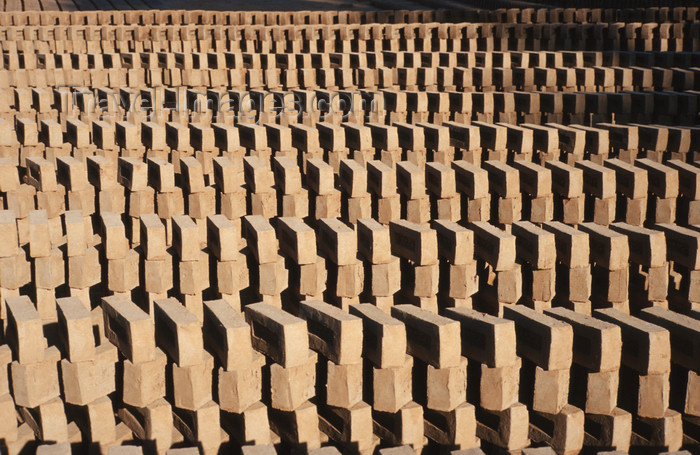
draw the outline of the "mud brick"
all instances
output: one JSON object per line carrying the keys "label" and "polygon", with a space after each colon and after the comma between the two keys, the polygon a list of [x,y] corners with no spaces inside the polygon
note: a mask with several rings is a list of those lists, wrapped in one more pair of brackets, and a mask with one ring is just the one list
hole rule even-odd
{"label": "mud brick", "polygon": [[448,127],[450,146],[457,147],[469,151],[481,149],[481,143],[480,130],[478,126],[467,125],[457,122],[443,122],[443,126]]}
{"label": "mud brick", "polygon": [[466,401],[467,359],[461,356],[458,366],[442,368],[436,368],[431,365],[427,365],[427,407],[432,410],[447,412],[453,411],[460,405]]}
{"label": "mud brick", "polygon": [[163,259],[149,260],[147,259],[143,261],[143,278],[142,285],[145,291],[149,293],[167,293],[173,286],[173,269],[172,258],[169,256]]}
{"label": "mud brick", "polygon": [[[128,194],[128,215],[133,218],[137,218],[143,214],[154,213],[155,211],[155,190],[147,186],[145,190],[137,191],[130,191]],[[137,233],[139,233],[137,226],[133,226],[133,230]],[[138,243],[138,237],[135,239],[131,238],[134,243]]]}
{"label": "mud brick", "polygon": [[528,378],[532,382],[522,386],[527,390],[530,385],[533,387],[527,392],[532,394],[532,407],[533,411],[552,414],[558,414],[568,403],[570,370],[568,368],[564,369],[544,370],[537,366],[532,365],[531,368],[527,368],[524,373]]}
{"label": "mud brick", "polygon": [[664,199],[673,198],[677,197],[679,192],[679,173],[674,169],[646,158],[635,160],[635,166],[648,171],[649,187],[649,193]]}
{"label": "mud brick", "polygon": [[315,128],[300,124],[293,124],[289,126],[292,130],[292,143],[293,147],[299,150],[306,150],[310,152],[320,151],[319,136],[319,131]]}
{"label": "mud brick", "polygon": [[474,260],[474,235],[473,231],[467,229],[451,221],[441,220],[437,220],[432,223],[438,238],[438,253],[439,257],[454,265],[460,265],[471,264]]}
{"label": "mud brick", "polygon": [[17,118],[15,124],[15,130],[17,135],[17,139],[22,145],[27,146],[33,146],[38,144],[38,128],[36,122],[35,122],[28,118]]}
{"label": "mud brick", "polygon": [[277,214],[277,194],[272,190],[268,192],[250,194],[250,203],[251,209],[250,211],[252,215],[259,215],[265,218],[274,218]]}
{"label": "mud brick", "polygon": [[201,248],[200,245],[200,235],[199,228],[189,216],[185,215],[172,216],[172,244],[181,261],[196,261],[200,259]]}
{"label": "mud brick", "polygon": [[375,306],[370,304],[357,304],[350,306],[350,313],[360,317],[363,321],[363,328],[364,338],[367,342],[363,343],[363,356],[380,369],[404,366],[404,359],[407,347],[406,340],[406,330],[404,324],[398,320],[391,317]]}
{"label": "mud brick", "polygon": [[[92,243],[92,230],[91,219],[84,216],[83,212],[78,210],[64,212],[64,225],[66,233],[66,252],[68,257],[84,255],[88,247],[88,242]],[[85,224],[90,222],[89,229]]]}
{"label": "mud brick", "polygon": [[584,173],[581,169],[573,167],[563,163],[554,161],[547,161],[545,164],[546,168],[550,170],[552,174],[552,191],[557,194],[565,198],[572,198],[580,196],[583,191],[583,187]]}
{"label": "mud brick", "polygon": [[529,445],[528,432],[529,417],[527,411],[527,407],[521,403],[517,403],[512,406],[502,411],[477,410],[477,437],[497,446],[512,450],[519,450]]}
{"label": "mud brick", "polygon": [[94,336],[92,332],[92,320],[89,312],[85,305],[79,298],[73,297],[57,298],[59,336],[61,340],[66,357],[71,362],[77,362],[91,360],[95,354],[95,343]]}
{"label": "mud brick", "polygon": [[240,229],[223,215],[210,215],[207,219],[207,243],[209,249],[219,261],[230,261],[235,259],[238,255],[238,251],[235,247],[240,241]]}
{"label": "mud brick", "polygon": [[116,390],[115,371],[115,365],[118,360],[118,353],[116,347],[109,343],[103,343],[93,350],[94,354],[94,359],[76,362],[72,362],[66,359],[61,360],[61,372],[64,400],[68,403],[84,406],[98,398],[110,394]]}
{"label": "mud brick", "polygon": [[406,215],[405,217],[407,221],[419,225],[426,225],[430,219],[430,198],[425,195],[417,199],[404,200],[405,210]]}
{"label": "mud brick", "polygon": [[42,455],[70,455],[71,451],[71,447],[69,443],[65,442],[60,443],[56,443],[39,445],[36,449],[36,453]]}
{"label": "mud brick", "polygon": [[382,162],[373,160],[367,162],[368,180],[368,189],[380,198],[386,198],[391,197],[396,194],[397,186],[397,178],[396,171]]}
{"label": "mud brick", "polygon": [[610,159],[605,161],[604,166],[615,171],[618,193],[632,199],[646,198],[648,190],[648,177],[646,171],[618,159]]}
{"label": "mud brick", "polygon": [[307,321],[309,328],[309,343],[310,347],[338,365],[353,364],[361,363],[362,345],[350,341],[362,336],[362,320],[324,302],[307,300],[300,303],[299,316]]}
{"label": "mud brick", "polygon": [[150,441],[161,454],[171,446],[173,438],[173,425],[171,405],[164,398],[160,398],[144,407],[123,407],[119,409],[118,414],[120,419],[125,423],[138,439]]}
{"label": "mud brick", "polygon": [[655,225],[655,228],[663,232],[666,237],[667,255],[667,259],[678,263],[692,270],[700,269],[700,258],[698,254],[700,251],[699,241],[700,243],[700,233],[686,228],[670,224],[665,224],[661,223]]}
{"label": "mud brick", "polygon": [[141,191],[148,188],[148,166],[144,163],[133,158],[121,157],[118,162],[118,182],[130,191]]}
{"label": "mud brick", "polygon": [[449,198],[456,195],[456,171],[440,163],[427,163],[426,166],[425,178],[428,191],[438,198]]}
{"label": "mud brick", "polygon": [[58,186],[55,166],[51,162],[39,157],[27,158],[26,168],[27,167],[26,183],[33,186],[39,191],[54,191],[58,190]]}
{"label": "mud brick", "polygon": [[207,152],[215,150],[215,134],[213,128],[210,127],[201,123],[191,123],[189,124],[191,144],[194,149]]}
{"label": "mud brick", "polygon": [[273,169],[275,184],[281,190],[284,195],[298,194],[302,188],[302,184],[301,173],[298,166],[295,161],[290,158],[283,156],[278,156],[273,159]]}
{"label": "mud brick", "polygon": [[241,254],[233,261],[217,262],[217,282],[219,292],[223,294],[234,294],[249,286],[249,272],[247,267],[245,255]]}
{"label": "mud brick", "polygon": [[245,321],[242,315],[235,310],[223,300],[204,301],[204,317],[202,331],[204,338],[204,346],[215,354],[218,361],[226,371],[232,371],[236,368],[249,367],[255,359],[250,336],[250,327]]}
{"label": "mud brick", "polygon": [[165,378],[166,374],[165,372],[167,361],[166,355],[158,348],[155,352],[153,359],[138,363],[133,363],[127,359],[123,361],[123,371],[124,377],[123,384],[123,402],[129,405],[139,407],[145,407],[159,398],[165,395],[166,391]]}
{"label": "mud brick", "polygon": [[107,212],[101,214],[103,228],[104,240],[104,249],[106,260],[121,259],[125,257],[129,249],[128,241],[126,237],[125,226],[121,219],[121,215],[117,213]]}
{"label": "mud brick", "polygon": [[507,130],[504,126],[479,121],[477,122],[472,122],[472,125],[477,126],[480,131],[481,144],[483,148],[494,151],[505,150],[507,145]]}
{"label": "mud brick", "polygon": [[391,125],[395,127],[398,134],[398,140],[399,146],[406,151],[418,151],[425,150],[425,139],[424,130],[417,125],[414,125],[402,122],[395,122]]}
{"label": "mud brick", "polygon": [[[220,212],[230,220],[235,220],[240,219],[240,217],[246,214],[246,190],[239,186],[237,190],[229,193],[223,193],[219,195]],[[184,202],[182,211],[184,211]]]}
{"label": "mud brick", "polygon": [[[513,364],[492,367],[484,363],[480,365],[479,388],[479,407],[493,411],[504,411],[516,404],[518,400],[518,392],[520,381],[521,358],[515,356],[515,347],[514,345],[509,348],[512,352]],[[513,339],[516,337],[513,333]]]}
{"label": "mud brick", "polygon": [[499,198],[494,201],[494,207],[497,211],[497,218],[499,223],[509,225],[521,219],[522,209],[522,198],[519,196],[516,197],[508,198]]}
{"label": "mud brick", "polygon": [[205,190],[204,173],[203,167],[199,161],[191,156],[189,157],[181,158],[180,163],[180,168],[184,184],[184,189],[190,193],[198,193]]}
{"label": "mud brick", "polygon": [[278,244],[274,229],[265,218],[259,215],[250,215],[243,218],[243,231],[244,235],[248,241],[250,248],[256,260],[261,264],[265,263],[276,262],[277,258]]}
{"label": "mud brick", "polygon": [[7,258],[15,256],[18,252],[19,247],[19,243],[17,223],[14,212],[10,210],[0,210],[0,234],[5,240],[4,244],[0,245],[0,257]]}
{"label": "mud brick", "polygon": [[271,444],[271,434],[267,411],[267,407],[262,403],[258,401],[239,413],[232,413],[222,412],[221,417],[222,426],[229,434],[231,438],[241,444],[253,442],[254,445],[242,446],[241,450],[243,454],[250,455],[262,455],[267,454],[271,455],[270,450],[274,452],[274,448]]}
{"label": "mud brick", "polygon": [[19,190],[20,186],[19,175],[17,171],[17,166],[8,158],[0,158],[0,191],[6,192]]}
{"label": "mud brick", "polygon": [[596,310],[594,316],[607,322],[620,326],[622,337],[622,364],[643,375],[668,373],[670,367],[670,354],[671,350],[669,332],[664,328],[623,313],[611,308]]}
{"label": "mud brick", "polygon": [[13,361],[10,367],[12,382],[12,391],[14,400],[17,406],[22,406],[30,408],[36,407],[50,400],[59,396],[60,391],[59,386],[57,364],[60,359],[60,353],[56,347],[53,346],[44,350],[44,355],[41,361],[25,364]]}
{"label": "mud brick", "polygon": [[[1,406],[5,406],[8,404],[5,400],[10,393],[10,384],[9,380],[10,376],[10,371],[9,366],[12,361],[12,351],[9,345],[5,343],[0,349],[0,397],[1,395],[0,402],[5,403]],[[14,408],[14,402],[11,396],[9,400],[12,404]]]}
{"label": "mud brick", "polygon": [[[421,450],[424,443],[423,418],[423,408],[415,402],[409,402],[396,413],[373,413],[374,425],[374,431],[377,436],[388,444],[396,446],[403,446],[391,450],[410,450],[414,453]],[[382,454],[389,449],[382,449]]]}
{"label": "mud brick", "polygon": [[166,230],[165,226],[157,215],[153,214],[144,214],[140,216],[140,243],[144,256],[144,260],[161,260],[168,257],[166,241]]}
{"label": "mud brick", "polygon": [[45,341],[43,335],[42,321],[40,316],[31,300],[26,296],[18,296],[7,298],[5,302],[6,310],[5,342],[11,347],[14,352],[14,358],[18,360],[21,364],[28,364],[45,361]]}
{"label": "mud brick", "polygon": [[361,401],[363,397],[363,363],[339,365],[331,361],[326,361],[326,379],[325,402],[330,406],[348,408],[352,407]]}
{"label": "mud brick", "polygon": [[256,150],[265,149],[267,146],[267,136],[265,128],[261,125],[243,123],[239,123],[237,126],[238,130],[240,145],[250,150]]}
{"label": "mud brick", "polygon": [[550,269],[554,267],[556,258],[555,235],[529,222],[525,221],[512,224],[512,232],[516,239],[516,245],[517,255],[520,259],[529,263],[536,269]]}
{"label": "mud brick", "polygon": [[621,332],[619,326],[568,310],[564,308],[554,308],[545,310],[545,314],[565,322],[571,325],[574,333],[573,362],[584,367],[593,372],[607,372],[619,370],[622,345]]}
{"label": "mud brick", "polygon": [[237,366],[226,369],[220,367],[218,371],[218,401],[222,410],[230,412],[241,413],[261,399],[262,389],[261,367],[265,365],[265,357],[261,354],[255,351],[251,351],[252,353],[250,364]]}
{"label": "mud brick", "polygon": [[58,182],[66,187],[67,190],[72,191],[84,190],[88,185],[87,170],[85,164],[74,158],[69,156],[57,158],[56,163],[57,164],[56,173]]}
{"label": "mud brick", "polygon": [[485,222],[473,222],[468,226],[474,233],[474,238],[475,252],[478,257],[491,264],[495,271],[503,271],[512,269],[515,262],[516,250],[516,239],[513,235],[501,230]]}
{"label": "mud brick", "polygon": [[367,170],[356,161],[354,160],[341,160],[339,174],[339,178],[341,186],[347,195],[352,198],[361,197],[367,194]]}
{"label": "mud brick", "polygon": [[542,368],[548,370],[553,370],[569,368],[572,360],[573,331],[569,325],[525,307],[512,305],[506,305],[503,310],[504,318],[514,320],[516,327],[516,334],[518,339],[517,348],[518,355],[526,358]]}
{"label": "mud brick", "polygon": [[439,316],[411,305],[400,305],[392,307],[391,314],[406,325],[408,353],[437,368],[448,368],[458,366],[460,361],[459,340],[459,324],[455,321]]}
{"label": "mud brick", "polygon": [[57,397],[36,406],[32,409],[26,408],[20,408],[20,414],[39,439],[48,441],[65,442],[68,440],[68,429],[63,402]]}
{"label": "mud brick", "polygon": [[457,161],[453,161],[451,167],[455,170],[456,186],[457,191],[473,199],[479,199],[488,197],[489,184],[488,183],[489,174],[486,170],[479,167],[478,163],[472,164],[462,160]]}
{"label": "mud brick", "polygon": [[[209,284],[209,258],[206,252],[200,251],[199,258],[193,261],[181,261],[179,265],[178,275],[179,281],[179,290],[181,294],[192,295],[199,295],[201,291],[207,288]],[[201,319],[201,307],[200,310],[194,313]]]}
{"label": "mud brick", "polygon": [[101,281],[101,269],[99,259],[100,255],[97,249],[93,247],[87,249],[85,254],[76,256],[68,257],[67,261],[68,265],[68,283],[70,287],[83,289],[95,285]]}
{"label": "mud brick", "polygon": [[631,444],[635,445],[668,448],[669,453],[680,449],[683,441],[682,421],[681,416],[678,412],[668,409],[661,418],[639,417],[637,422],[633,423],[633,430],[635,430],[632,435]]}
{"label": "mud brick", "polygon": [[622,270],[628,266],[630,254],[630,248],[626,235],[593,223],[581,223],[578,228],[589,235],[591,260],[595,264],[610,270]]}
{"label": "mud brick", "polygon": [[154,320],[157,329],[155,333],[157,345],[172,358],[177,365],[182,368],[202,364],[203,343],[202,332],[198,319],[173,297],[168,299],[154,301]]}
{"label": "mud brick", "polygon": [[124,258],[109,260],[107,273],[108,277],[108,289],[114,292],[126,292],[130,291],[139,285],[139,254],[134,250],[128,250]]}
{"label": "mud brick", "polygon": [[414,362],[412,357],[406,355],[401,359],[402,363],[398,366],[393,367],[379,368],[372,366],[372,397],[371,404],[374,411],[395,413],[412,400],[412,378],[411,374]]}
{"label": "mud brick", "polygon": [[372,148],[372,142],[371,129],[363,124],[344,122],[341,125],[345,131],[345,146],[356,151],[364,151]]}
{"label": "mud brick", "polygon": [[29,211],[29,235],[30,257],[35,258],[49,256],[51,252],[50,232],[50,228],[46,210]]}
{"label": "mud brick", "polygon": [[437,263],[438,253],[438,248],[437,235],[436,231],[404,220],[399,220],[390,222],[390,229],[392,252],[395,255],[411,261],[416,265],[432,265]]}
{"label": "mud brick", "polygon": [[659,307],[650,307],[642,310],[639,315],[640,318],[661,327],[665,328],[670,333],[671,353],[671,361],[691,370],[698,371],[698,362],[694,355],[698,348],[696,332],[700,329],[700,323],[691,317],[684,315]]}
{"label": "mud brick", "polygon": [[317,409],[315,405],[307,401],[295,410],[290,412],[275,410],[271,410],[270,415],[270,427],[285,443],[297,446],[302,445],[307,450],[320,447],[320,440],[319,423]]}
{"label": "mud brick", "polygon": [[589,161],[576,161],[575,167],[583,170],[583,190],[587,193],[601,199],[611,198],[615,196],[616,192],[616,174],[614,170],[606,168],[599,164]]}
{"label": "mud brick", "polygon": [[174,407],[194,411],[205,405],[212,399],[212,371],[214,367],[213,357],[208,353],[204,351],[199,351],[199,362],[186,366],[179,366],[176,364],[171,364],[172,372],[172,394]]}
{"label": "mud brick", "polygon": [[489,179],[489,187],[490,191],[504,198],[517,198],[520,194],[520,187],[519,174],[518,170],[499,161],[491,160],[483,162],[483,168],[488,171]]}
{"label": "mud brick", "polygon": [[95,186],[100,191],[111,189],[117,186],[117,163],[105,157],[97,155],[88,157],[86,161],[88,172],[88,179],[91,185]]}
{"label": "mud brick", "polygon": [[214,180],[217,188],[220,192],[226,194],[233,193],[239,190],[244,183],[245,179],[244,179],[242,166],[226,157],[214,157],[213,162]]}
{"label": "mud brick", "polygon": [[308,159],[306,162],[306,182],[309,188],[317,194],[320,195],[325,195],[334,191],[334,181],[333,168],[329,165],[319,159]]}
{"label": "mud brick", "polygon": [[145,362],[154,361],[156,353],[154,327],[150,317],[132,302],[125,297],[119,296],[102,297],[101,307],[103,311],[105,334],[108,340],[112,342],[129,361],[135,364]]}
{"label": "mud brick", "polygon": [[[339,445],[341,449],[345,447],[356,447],[360,450],[367,450],[375,445],[373,430],[372,409],[367,403],[360,402],[346,408],[323,406],[318,406],[319,418],[319,424],[321,431],[328,435],[330,439]],[[338,448],[331,446],[319,448],[307,452],[313,455],[335,455],[341,453]]]}
{"label": "mud brick", "polygon": [[316,251],[316,233],[300,219],[295,217],[282,217],[278,219],[278,234],[281,240],[280,245],[281,250],[291,258],[296,263],[300,265],[315,263],[317,258]]}
{"label": "mud brick", "polygon": [[165,140],[168,147],[174,150],[186,151],[190,146],[190,131],[187,127],[176,122],[169,122],[165,124]]}
{"label": "mud brick", "polygon": [[271,192],[270,188],[275,184],[274,175],[270,168],[257,157],[253,156],[249,156],[244,159],[244,174],[246,183],[251,191],[254,193],[258,193]]}
{"label": "mud brick", "polygon": [[340,266],[353,264],[356,262],[357,250],[357,235],[355,231],[336,218],[322,218],[319,224],[319,249],[326,254],[328,259],[335,264]]}
{"label": "mud brick", "polygon": [[319,132],[319,143],[322,148],[330,152],[342,151],[345,147],[345,129],[339,126],[326,122],[320,122],[315,125]]}
{"label": "mud brick", "polygon": [[520,186],[522,191],[533,197],[541,197],[552,193],[552,172],[551,170],[530,162],[519,160],[513,161],[513,167],[517,169],[520,180]]}
{"label": "mud brick", "polygon": [[155,191],[163,193],[172,192],[175,186],[174,166],[162,158],[152,157],[147,160],[148,185],[152,187]]}
{"label": "mud brick", "polygon": [[308,333],[306,327],[306,322],[266,303],[256,303],[245,307],[246,319],[252,328],[253,347],[286,368],[304,364],[308,357]]}
{"label": "mud brick", "polygon": [[274,363],[270,365],[271,401],[271,408],[287,411],[292,411],[298,408],[315,395],[316,370],[317,354],[309,351],[307,354],[307,359],[303,364],[292,367],[283,367],[278,364]]}
{"label": "mud brick", "polygon": [[700,197],[700,169],[682,161],[674,159],[675,160],[670,160],[665,163],[667,167],[675,170],[678,174],[679,193],[685,196],[691,200],[698,200]]}
{"label": "mud brick", "polygon": [[175,427],[184,437],[187,441],[195,443],[199,446],[203,447],[203,452],[207,453],[212,450],[216,450],[220,446],[222,438],[220,423],[220,410],[218,405],[214,401],[210,401],[195,411],[173,408],[173,422]]}
{"label": "mud brick", "polygon": [[627,236],[629,242],[630,260],[634,263],[649,267],[660,267],[666,265],[666,243],[664,233],[641,227],[633,226],[623,223],[614,223],[610,225],[612,230],[619,232]]}

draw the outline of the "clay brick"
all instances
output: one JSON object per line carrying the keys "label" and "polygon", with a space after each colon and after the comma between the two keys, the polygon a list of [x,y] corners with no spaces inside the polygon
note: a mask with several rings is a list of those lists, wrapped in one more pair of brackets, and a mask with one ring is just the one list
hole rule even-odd
{"label": "clay brick", "polygon": [[174,298],[155,300],[154,305],[154,315],[156,343],[165,353],[169,355],[178,366],[182,368],[200,364],[202,362],[203,344],[202,330],[198,319]]}
{"label": "clay brick", "polygon": [[438,253],[438,248],[437,235],[436,231],[404,220],[390,222],[390,227],[392,254],[414,262],[417,265],[431,265],[437,263]]}
{"label": "clay brick", "polygon": [[58,309],[59,333],[67,359],[72,362],[77,362],[91,360],[95,354],[95,341],[93,333],[92,319],[90,313],[83,302],[78,298],[74,297],[59,298],[56,301]]}
{"label": "clay brick", "polygon": [[155,359],[156,352],[154,326],[150,317],[126,297],[118,296],[103,297],[101,305],[104,316],[105,335],[120,351],[128,359],[135,364],[152,361]]}
{"label": "clay brick", "polygon": [[529,308],[518,305],[505,305],[503,310],[504,318],[513,320],[516,326],[517,344],[517,351],[519,355],[528,359],[542,368],[548,370],[568,369],[571,365],[572,359],[573,333],[571,326]]}
{"label": "clay brick", "polygon": [[350,306],[350,313],[359,317],[363,320],[363,357],[373,362],[377,368],[387,368],[400,367],[404,365],[404,358],[407,351],[406,330],[404,324],[385,313],[374,305],[368,304],[356,304]]}
{"label": "clay brick", "polygon": [[282,310],[265,303],[257,303],[245,306],[245,316],[252,329],[253,347],[281,365],[285,368],[304,364],[308,358],[309,343],[306,322]]}
{"label": "clay brick", "polygon": [[361,363],[362,345],[356,341],[362,337],[362,320],[355,316],[350,315],[336,307],[320,301],[311,301],[307,300],[300,303],[299,316],[307,321],[309,333],[309,343],[310,347],[338,365],[353,364]]}

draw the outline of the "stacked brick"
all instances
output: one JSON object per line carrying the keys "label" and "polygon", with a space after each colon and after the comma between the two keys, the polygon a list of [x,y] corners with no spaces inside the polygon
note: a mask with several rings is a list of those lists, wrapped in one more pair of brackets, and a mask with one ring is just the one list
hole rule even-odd
{"label": "stacked brick", "polygon": [[168,357],[165,382],[167,399],[172,408],[174,426],[188,442],[198,445],[205,454],[218,452],[222,439],[219,406],[212,399],[212,380],[214,365],[214,357],[203,348],[202,321],[175,299],[155,300],[153,315],[155,329],[156,344]]}
{"label": "stacked brick", "polygon": [[0,47],[4,54],[0,84],[0,408],[0,450],[15,455],[36,449],[40,455],[66,455],[74,444],[114,455],[297,451],[316,455],[346,453],[520,452],[569,454],[610,450],[664,452],[696,447],[700,438],[697,345],[700,329],[698,194],[698,9],[694,7],[608,9],[551,7],[489,10],[291,13],[181,11],[0,13]]}
{"label": "stacked brick", "polygon": [[166,401],[166,378],[167,356],[161,349],[156,346],[154,319],[124,296],[110,296],[102,299],[103,328],[106,339],[119,350],[118,370],[121,374],[116,379],[121,386],[121,399],[117,414],[136,438],[148,444],[158,453],[164,453],[175,442],[171,402]]}

